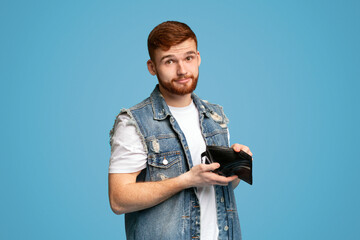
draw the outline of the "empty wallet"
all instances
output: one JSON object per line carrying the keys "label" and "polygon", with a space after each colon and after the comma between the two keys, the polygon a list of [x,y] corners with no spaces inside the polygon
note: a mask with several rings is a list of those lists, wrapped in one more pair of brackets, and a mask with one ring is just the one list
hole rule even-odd
{"label": "empty wallet", "polygon": [[220,175],[228,177],[228,176],[237,175],[241,179],[248,183],[248,184],[252,185],[253,181],[252,172],[252,157],[243,151],[235,152],[232,148],[216,146],[206,146],[206,151],[200,155],[203,163],[208,163],[218,162],[220,165],[219,169],[212,171]]}

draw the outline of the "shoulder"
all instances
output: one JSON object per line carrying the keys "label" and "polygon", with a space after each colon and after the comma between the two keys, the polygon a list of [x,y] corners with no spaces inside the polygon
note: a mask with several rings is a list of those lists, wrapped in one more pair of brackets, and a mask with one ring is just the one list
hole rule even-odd
{"label": "shoulder", "polygon": [[114,124],[112,129],[110,132],[110,136],[111,138],[113,134],[116,127],[121,123],[126,125],[130,124],[134,124],[134,118],[132,112],[132,111],[136,110],[141,109],[149,105],[151,105],[151,100],[150,98],[146,98],[146,99],[139,103],[129,108],[125,108],[121,109],[117,116],[116,116]]}
{"label": "shoulder", "polygon": [[150,105],[151,107],[151,98],[149,97],[145,99],[141,102],[129,108],[128,110],[131,111],[143,108]]}
{"label": "shoulder", "polygon": [[227,125],[229,122],[229,120],[226,115],[224,111],[222,106],[221,105],[207,102],[207,105],[209,109],[211,109],[210,113],[212,118],[217,122],[221,122],[221,124]]}
{"label": "shoulder", "polygon": [[[126,112],[126,109],[122,109],[120,113],[116,116],[112,129],[110,131],[110,145],[112,146],[113,141],[115,133],[118,132],[119,128],[123,129],[121,130],[125,129],[129,126],[132,121],[132,119],[130,115]],[[120,131],[122,132],[124,131]]]}
{"label": "shoulder", "polygon": [[135,130],[136,134],[140,135],[142,140],[142,136],[140,132],[138,124],[134,115],[139,115],[135,113],[138,110],[142,111],[143,109],[148,107],[151,112],[151,100],[150,98],[146,98],[146,99],[139,103],[129,108],[125,108],[121,109],[120,113],[116,116],[112,129],[111,129],[109,134],[110,138],[110,143],[111,147],[114,139],[114,136],[117,131],[118,133],[121,128],[121,132],[125,133],[126,132],[130,132],[126,129],[130,129],[130,131],[134,132],[133,129]]}
{"label": "shoulder", "polygon": [[223,108],[222,106],[218,104],[212,103],[206,100],[202,100],[203,103],[210,109],[217,112],[224,112]]}
{"label": "shoulder", "polygon": [[225,114],[222,106],[218,104],[212,103],[206,100],[202,99],[201,99],[194,94],[193,98],[195,102],[195,103],[199,108],[203,108],[201,110],[205,111],[207,115],[210,115],[212,119],[216,121],[217,122],[226,123],[226,125],[229,121],[226,115]]}

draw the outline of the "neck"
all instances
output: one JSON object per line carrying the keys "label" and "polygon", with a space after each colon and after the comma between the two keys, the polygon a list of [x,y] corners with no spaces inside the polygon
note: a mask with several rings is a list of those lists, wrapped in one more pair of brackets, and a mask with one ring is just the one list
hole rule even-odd
{"label": "neck", "polygon": [[173,94],[168,92],[160,86],[160,91],[164,98],[166,103],[168,106],[177,107],[184,107],[189,106],[192,100],[191,95],[191,93],[183,95],[179,95]]}

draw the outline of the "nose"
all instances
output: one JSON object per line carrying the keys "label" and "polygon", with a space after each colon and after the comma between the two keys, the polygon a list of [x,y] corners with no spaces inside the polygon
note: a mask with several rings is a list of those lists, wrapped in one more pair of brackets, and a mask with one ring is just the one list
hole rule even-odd
{"label": "nose", "polygon": [[177,75],[179,76],[183,76],[187,75],[187,70],[186,72],[185,66],[183,61],[179,61],[178,63],[177,70]]}

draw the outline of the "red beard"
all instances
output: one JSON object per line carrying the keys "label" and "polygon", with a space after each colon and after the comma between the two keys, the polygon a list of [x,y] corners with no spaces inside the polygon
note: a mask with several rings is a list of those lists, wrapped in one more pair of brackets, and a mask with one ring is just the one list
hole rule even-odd
{"label": "red beard", "polygon": [[[196,88],[198,80],[198,75],[196,78],[192,75],[188,75],[173,79],[169,82],[164,82],[157,76],[160,85],[166,90],[170,93],[178,95],[185,95],[193,92]],[[183,79],[187,79],[185,78],[189,78],[193,79],[189,83],[181,85],[176,84],[176,81]]]}

